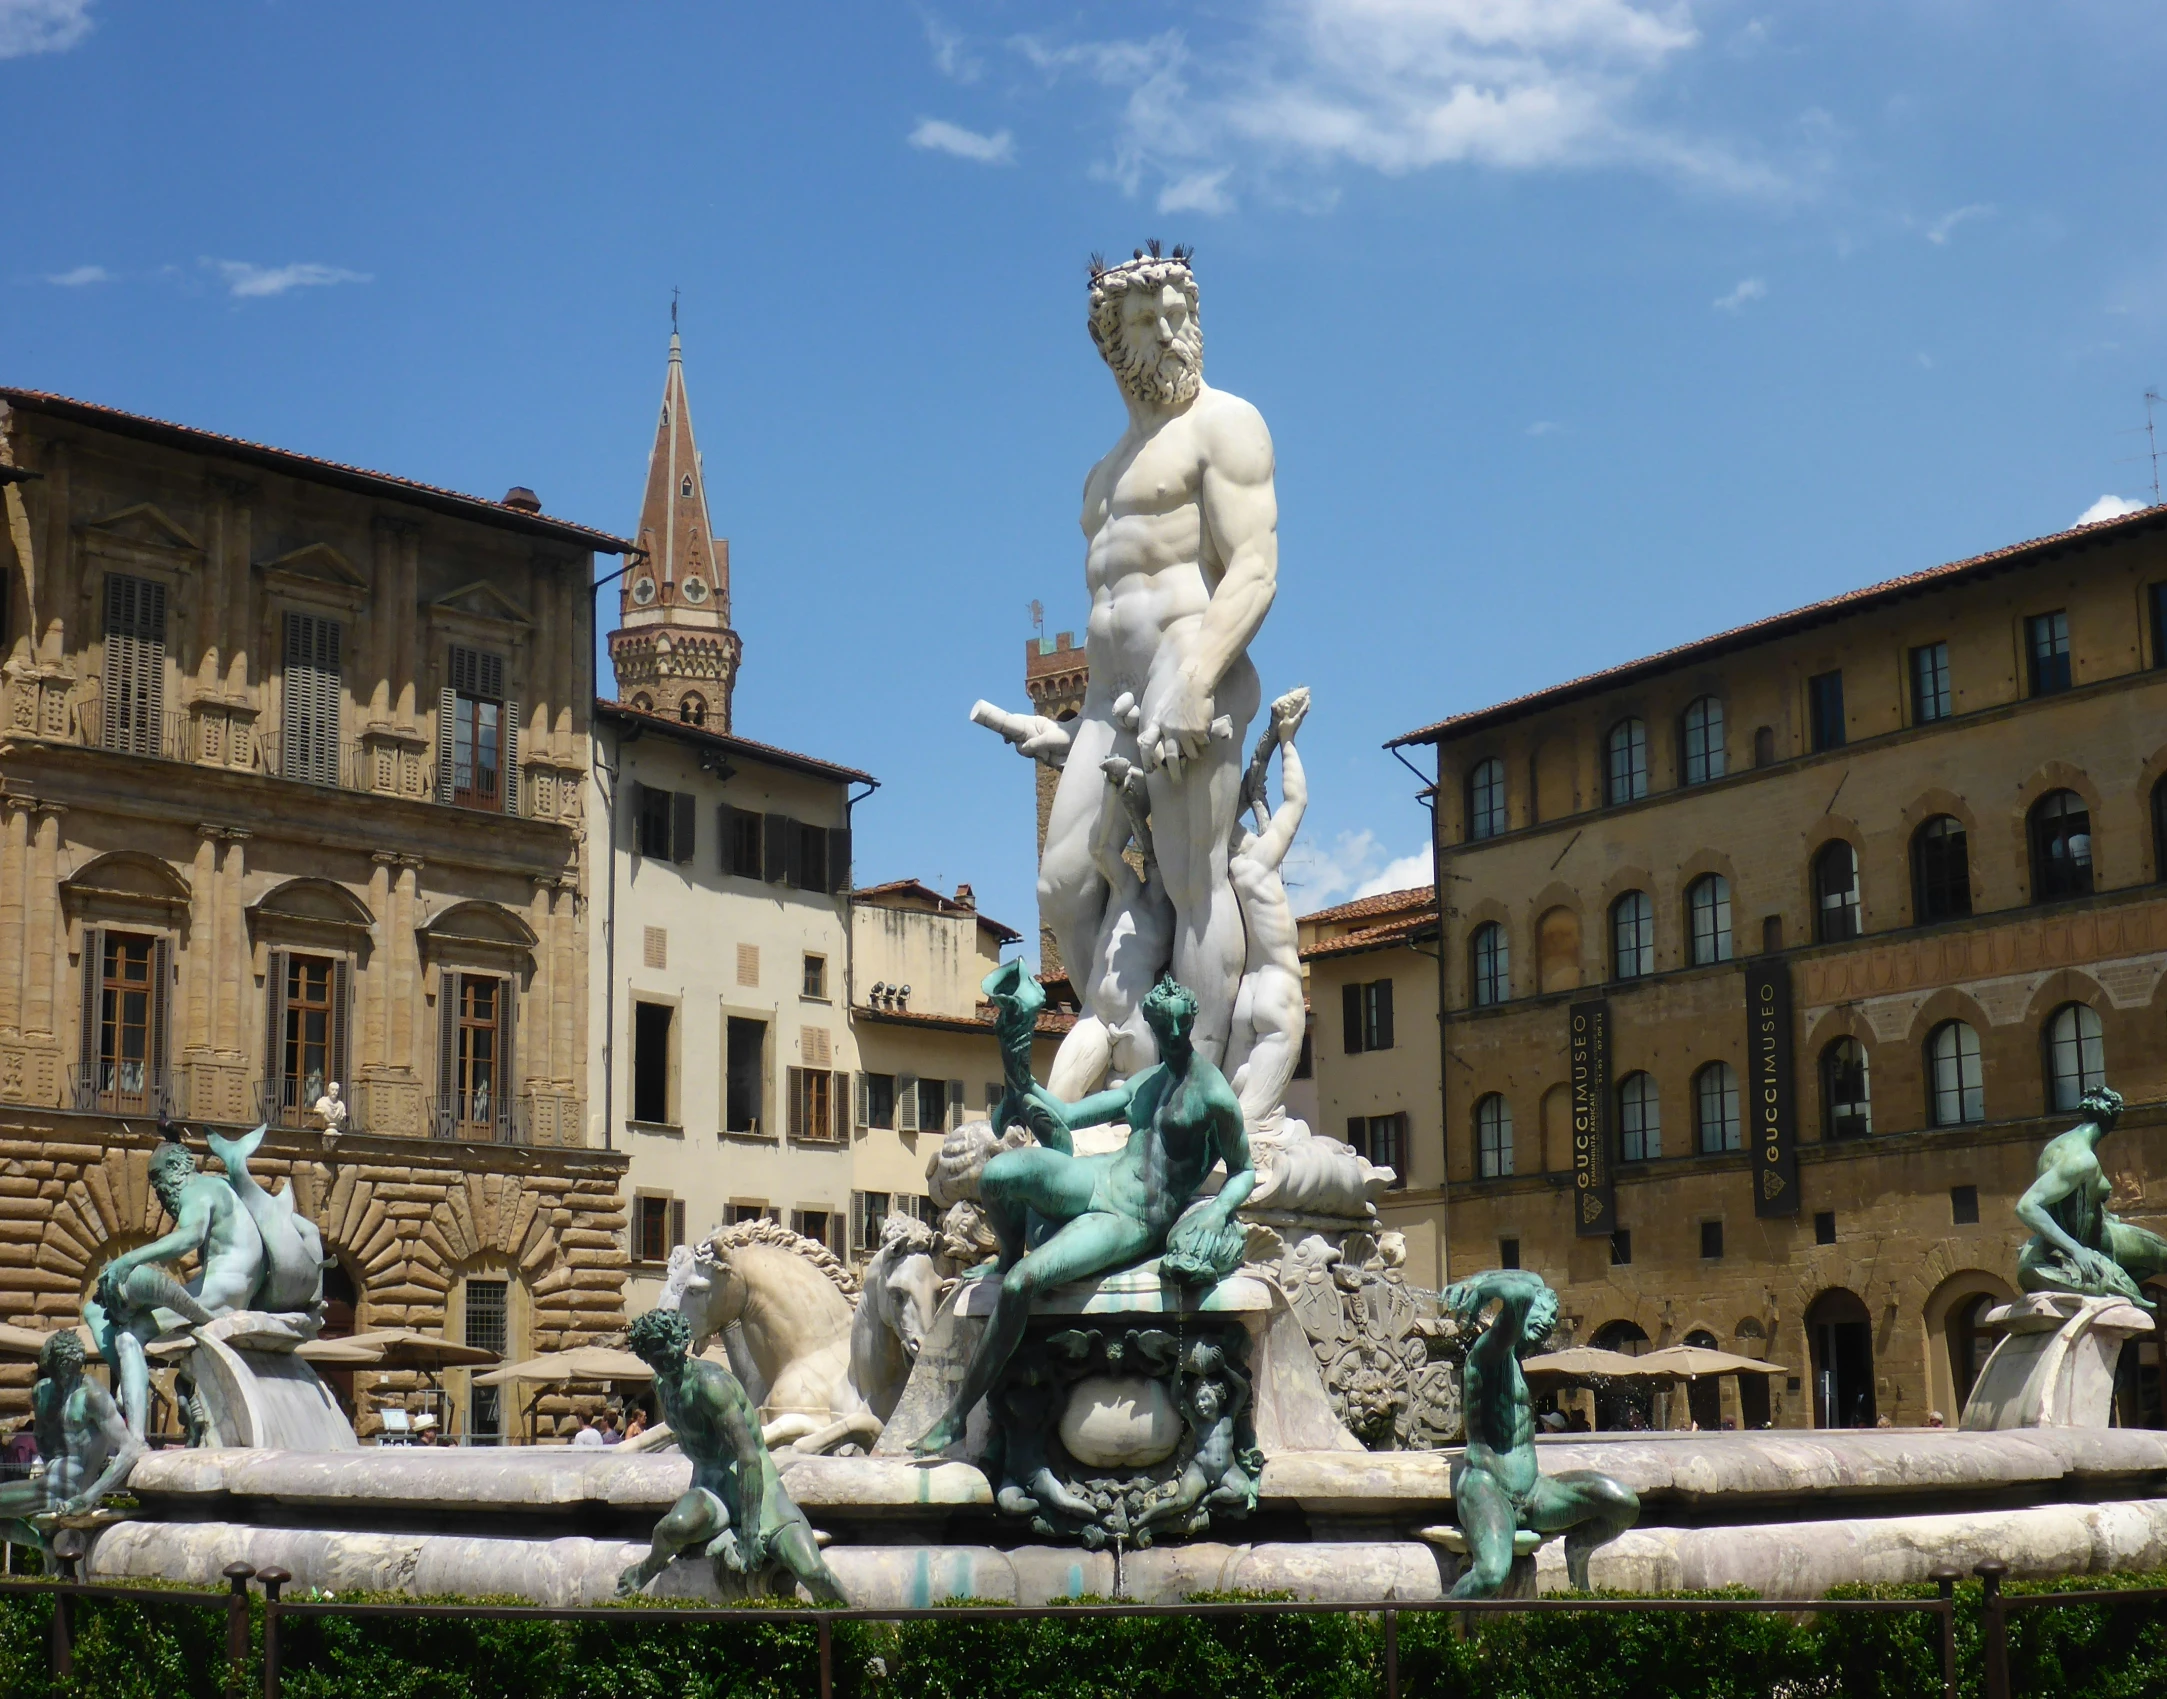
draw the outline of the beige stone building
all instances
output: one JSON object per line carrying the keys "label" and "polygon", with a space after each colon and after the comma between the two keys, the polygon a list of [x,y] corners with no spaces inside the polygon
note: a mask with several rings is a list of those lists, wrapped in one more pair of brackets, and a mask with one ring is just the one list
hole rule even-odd
{"label": "beige stone building", "polygon": [[[1892,581],[1419,730],[1394,741],[1435,749],[1441,962],[1340,942],[1311,948],[1321,1095],[1351,1112],[1410,1105],[1411,1183],[1391,1210],[1400,1225],[1427,1222],[1410,1275],[1425,1284],[1515,1260],[1555,1283],[1574,1339],[1619,1348],[1705,1341],[1787,1366],[1766,1398],[1703,1386],[1671,1419],[1837,1425],[1955,1416],[1986,1347],[1981,1314],[2009,1293],[2020,1232],[2011,1212],[2046,1137],[2070,1124],[2082,1089],[2112,1082],[2131,1107],[2104,1151],[2119,1211],[2158,1228],[2167,1207],[2167,603],[2167,514],[2153,510]],[[1331,1018],[1332,989],[1392,979],[1398,1035],[1437,1058],[1416,986],[1442,968],[1442,1121],[1423,1125],[1415,1070]],[[2124,1419],[2162,1420],[2156,1344],[2125,1359]]]}
{"label": "beige stone building", "polygon": [[[272,1123],[260,1167],[289,1177],[331,1251],[332,1328],[439,1329],[516,1355],[593,1340],[622,1324],[621,1156],[585,1144],[587,876],[582,842],[593,560],[624,542],[544,515],[527,490],[493,502],[51,396],[0,389],[0,565],[6,573],[4,692],[0,704],[0,1220],[0,1314],[45,1327],[70,1318],[105,1258],[161,1230],[144,1166],[163,1112],[192,1125]],[[518,1413],[454,1375],[451,1426],[480,1437],[514,1432]],[[363,1428],[411,1383],[365,1377],[357,1394]],[[0,1366],[0,1411],[23,1409],[30,1369]],[[329,1133],[315,1107],[337,1081],[349,1112]],[[539,1410],[544,1431],[570,1406],[553,1399]]]}

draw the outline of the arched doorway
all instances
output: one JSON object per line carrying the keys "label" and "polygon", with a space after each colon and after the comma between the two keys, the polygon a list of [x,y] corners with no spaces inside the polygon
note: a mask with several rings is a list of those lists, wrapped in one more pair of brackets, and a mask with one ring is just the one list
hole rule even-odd
{"label": "arched doorway", "polygon": [[1806,1330],[1811,1344],[1815,1424],[1824,1428],[1872,1428],[1876,1421],[1872,1327],[1869,1314],[1861,1299],[1846,1288],[1833,1288],[1818,1296],[1806,1311]]}
{"label": "arched doorway", "polygon": [[[1685,1390],[1689,1416],[1693,1425],[1703,1432],[1719,1431],[1722,1425],[1721,1410],[1721,1377],[1705,1375],[1686,1381]],[[1714,1350],[1720,1350],[1716,1335],[1704,1329],[1697,1329],[1687,1333],[1682,1341],[1686,1346]]]}
{"label": "arched doorway", "polygon": [[1930,1293],[1923,1307],[1926,1341],[1927,1404],[1951,1428],[1961,1426],[1962,1411],[1998,1338],[1984,1326],[1987,1313],[2015,1296],[2014,1289],[2001,1275],[1984,1269],[1964,1268],[1951,1273]]}
{"label": "arched doorway", "polygon": [[[1636,1381],[1598,1383],[1594,1388],[1596,1412],[1595,1425],[1599,1431],[1649,1431],[1653,1426],[1653,1399],[1647,1383]],[[1636,1357],[1646,1351],[1650,1340],[1645,1330],[1629,1320],[1620,1319],[1604,1325],[1591,1340],[1597,1348]]]}

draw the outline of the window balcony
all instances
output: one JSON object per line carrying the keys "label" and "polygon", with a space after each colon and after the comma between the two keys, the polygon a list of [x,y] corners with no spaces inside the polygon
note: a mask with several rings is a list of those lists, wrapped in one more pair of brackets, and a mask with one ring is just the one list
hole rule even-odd
{"label": "window balcony", "polygon": [[179,1112],[170,1071],[139,1061],[120,1060],[95,1063],[87,1068],[75,1064],[67,1070],[67,1104],[74,1112],[154,1119]]}

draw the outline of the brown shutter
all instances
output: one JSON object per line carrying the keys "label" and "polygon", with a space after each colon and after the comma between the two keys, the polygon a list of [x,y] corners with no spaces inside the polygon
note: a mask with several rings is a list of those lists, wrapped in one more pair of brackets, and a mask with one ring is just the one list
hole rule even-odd
{"label": "brown shutter", "polygon": [[763,817],[763,873],[767,882],[782,883],[789,879],[791,866],[795,859],[796,822],[781,814],[769,813]]}
{"label": "brown shutter", "polygon": [[1362,998],[1363,988],[1359,983],[1349,983],[1343,987],[1343,1038],[1344,1052],[1349,1055],[1362,1054],[1364,1033]]}
{"label": "brown shutter", "polygon": [[805,1093],[804,1070],[795,1066],[786,1068],[787,1080],[787,1110],[786,1133],[790,1139],[802,1139],[805,1135]]}
{"label": "brown shutter", "polygon": [[340,1082],[343,1096],[351,1106],[354,1088],[348,1075],[351,987],[351,963],[349,958],[342,956],[335,959],[333,971],[329,1071],[329,1078]]}
{"label": "brown shutter", "polygon": [[630,783],[627,794],[630,807],[630,818],[628,832],[632,853],[636,856],[644,855],[645,794],[648,788],[644,783],[635,780]]}
{"label": "brown shutter", "polygon": [[82,1004],[79,1043],[79,1094],[96,1091],[101,1007],[103,933],[97,928],[86,924],[82,930],[81,956],[82,966]]}
{"label": "brown shutter", "polygon": [[263,1070],[264,1086],[259,1118],[277,1123],[283,1102],[283,1052],[285,1001],[287,981],[288,951],[273,948],[266,953],[265,996],[265,1044]]}
{"label": "brown shutter", "polygon": [[[457,1054],[456,1049],[460,996],[460,974],[445,968],[439,975],[439,1028],[437,1100],[441,1117],[448,1122],[455,1107],[457,1080]],[[442,1131],[448,1135],[448,1126]]]}
{"label": "brown shutter", "polygon": [[717,805],[717,834],[718,850],[717,867],[720,874],[729,875],[738,871],[733,865],[736,811],[727,801]]}
{"label": "brown shutter", "polygon": [[162,752],[163,700],[166,624],[166,585],[156,581],[115,573],[106,576],[103,743],[107,748],[153,756]]}
{"label": "brown shutter", "polygon": [[947,1121],[945,1131],[953,1132],[963,1121],[966,1113],[965,1104],[965,1086],[961,1080],[950,1080],[947,1084]]}
{"label": "brown shutter", "polygon": [[829,828],[827,835],[827,878],[825,889],[831,894],[843,893],[851,888],[851,831],[845,828]]}
{"label": "brown shutter", "polygon": [[918,1079],[914,1074],[900,1073],[895,1076],[893,1116],[895,1131],[916,1133],[920,1130],[918,1116]]}
{"label": "brown shutter", "polygon": [[1367,1156],[1367,1121],[1365,1117],[1349,1117],[1347,1123],[1346,1142],[1358,1154]]}
{"label": "brown shutter", "polygon": [[149,1040],[150,1060],[154,1083],[155,1100],[162,1108],[169,1102],[168,1061],[170,1053],[170,1012],[173,971],[171,938],[161,935],[155,942],[152,954],[152,991]]}
{"label": "brown shutter", "polygon": [[677,792],[673,797],[672,859],[679,864],[688,864],[694,859],[696,832],[696,796],[690,792]]}
{"label": "brown shutter", "polygon": [[668,1229],[669,1243],[666,1249],[671,1250],[686,1243],[686,1202],[682,1199],[671,1199],[668,1208]]}
{"label": "brown shutter", "polygon": [[285,617],[282,683],[281,776],[331,786],[339,782],[342,697],[340,667],[342,629],[337,620],[289,611]]}
{"label": "brown shutter", "polygon": [[437,801],[448,805],[453,799],[455,760],[456,694],[450,687],[440,690],[437,736]]}
{"label": "brown shutter", "polygon": [[854,1074],[854,1115],[852,1121],[852,1130],[869,1126],[867,1074],[861,1070]]}
{"label": "brown shutter", "polygon": [[507,700],[503,706],[503,769],[502,773],[504,813],[518,817],[522,812],[520,801],[520,758],[519,754],[520,706],[517,701]]}
{"label": "brown shutter", "polygon": [[1373,983],[1371,989],[1374,994],[1376,1014],[1375,1019],[1376,1034],[1374,1047],[1379,1050],[1388,1050],[1394,1047],[1393,991],[1394,982],[1389,978]]}
{"label": "brown shutter", "polygon": [[495,1101],[492,1107],[492,1117],[499,1139],[509,1142],[515,1133],[514,1107],[519,1095],[519,1084],[515,1069],[516,1056],[515,1037],[518,986],[516,977],[508,975],[500,981],[498,1000],[498,1021]]}

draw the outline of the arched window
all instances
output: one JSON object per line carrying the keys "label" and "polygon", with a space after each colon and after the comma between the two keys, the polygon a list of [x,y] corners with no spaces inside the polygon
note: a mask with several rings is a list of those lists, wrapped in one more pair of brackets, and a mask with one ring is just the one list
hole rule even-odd
{"label": "arched window", "polygon": [[1627,1161],[1653,1160],[1661,1155],[1661,1137],[1659,1096],[1653,1076],[1644,1071],[1636,1071],[1626,1076],[1618,1088],[1618,1111],[1621,1159]]}
{"label": "arched window", "polygon": [[651,713],[654,706],[652,697],[643,692],[635,695],[632,701],[632,705],[637,711]]}
{"label": "arched window", "polygon": [[2105,1083],[2102,1025],[2097,1014],[2086,1005],[2066,1004],[2051,1017],[2047,1031],[2048,1100],[2051,1111],[2074,1111],[2085,1091]]}
{"label": "arched window", "polygon": [[1968,1023],[1952,1020],[1937,1026],[1930,1035],[1927,1048],[1931,1121],[1935,1126],[1950,1126],[1983,1121],[1983,1077],[1979,1034]]}
{"label": "arched window", "polygon": [[1832,1141],[1871,1135],[1870,1096],[1868,1056],[1863,1044],[1851,1036],[1838,1037],[1823,1050],[1819,1064],[1823,1103],[1824,1136]]}
{"label": "arched window", "polygon": [[1912,839],[1915,921],[1922,924],[1965,916],[1972,913],[1966,830],[1959,819],[1942,814],[1926,821]]}
{"label": "arched window", "polygon": [[1470,771],[1467,781],[1467,836],[1469,840],[1482,840],[1501,834],[1507,829],[1505,771],[1502,760],[1489,758],[1480,762]]}
{"label": "arched window", "polygon": [[1701,1154],[1715,1154],[1743,1149],[1736,1074],[1729,1064],[1717,1061],[1704,1067],[1694,1075],[1695,1111],[1697,1145]]}
{"label": "arched window", "polygon": [[693,480],[688,473],[681,480],[680,494],[682,499],[690,499],[693,494]]}
{"label": "arched window", "polygon": [[1848,842],[1837,839],[1825,845],[1815,858],[1813,870],[1816,905],[1816,937],[1819,942],[1841,942],[1860,936],[1860,896],[1856,852]]}
{"label": "arched window", "polygon": [[1509,1106],[1500,1094],[1492,1093],[1480,1098],[1475,1107],[1477,1171],[1480,1178],[1508,1177],[1514,1170],[1513,1141],[1513,1120]]}
{"label": "arched window", "polygon": [[1621,980],[1646,976],[1654,970],[1654,929],[1652,904],[1646,892],[1629,891],[1618,898],[1611,907],[1614,977]]}
{"label": "arched window", "polygon": [[1686,785],[1696,784],[1724,776],[1727,770],[1724,712],[1721,699],[1705,695],[1688,705],[1681,719],[1681,767]]}
{"label": "arched window", "polygon": [[1648,766],[1646,725],[1639,718],[1629,718],[1614,725],[1608,734],[1606,750],[1606,803],[1617,804],[1645,797],[1648,791]]}
{"label": "arched window", "polygon": [[1506,1001],[1509,996],[1509,946],[1504,926],[1490,921],[1477,928],[1471,942],[1472,985],[1474,1006],[1489,1007]]}
{"label": "arched window", "polygon": [[681,721],[697,727],[706,725],[707,706],[703,698],[695,693],[688,693],[680,699],[679,716]]}
{"label": "arched window", "polygon": [[2093,889],[2093,852],[2088,807],[2083,798],[2073,791],[2057,790],[2038,801],[2029,818],[2034,900],[2042,902],[2090,894]]}
{"label": "arched window", "polygon": [[1691,959],[1694,965],[1708,965],[1730,961],[1733,956],[1730,889],[1727,879],[1718,874],[1707,874],[1694,881],[1688,890],[1688,901]]}

